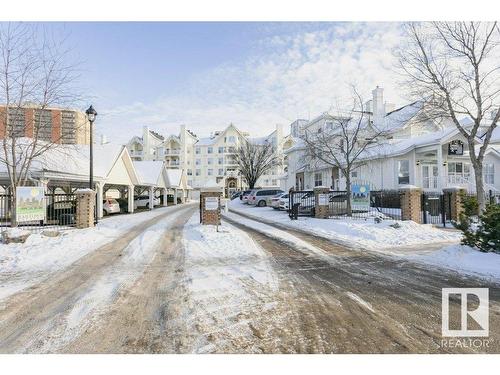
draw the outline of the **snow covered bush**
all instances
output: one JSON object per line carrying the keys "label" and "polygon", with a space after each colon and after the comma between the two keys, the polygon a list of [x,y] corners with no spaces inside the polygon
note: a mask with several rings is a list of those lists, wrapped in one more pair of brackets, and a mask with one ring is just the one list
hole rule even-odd
{"label": "snow covered bush", "polygon": [[480,217],[480,224],[478,229],[476,232],[476,245],[482,252],[493,252],[500,253],[500,205],[496,204],[489,204],[483,213]]}
{"label": "snow covered bush", "polygon": [[473,196],[468,196],[464,194],[461,194],[461,200],[463,209],[459,216],[459,222],[453,222],[453,224],[457,229],[461,230],[464,236],[462,240],[462,244],[474,247],[476,240],[476,231],[477,227],[479,204],[478,206],[477,198]]}
{"label": "snow covered bush", "polygon": [[476,248],[483,252],[493,252],[500,253],[500,205],[496,204],[491,204],[487,205],[485,210],[482,214],[478,216],[478,205],[476,197],[462,196],[463,211],[460,215],[459,222],[454,224],[456,228],[461,230],[464,236],[461,243]]}

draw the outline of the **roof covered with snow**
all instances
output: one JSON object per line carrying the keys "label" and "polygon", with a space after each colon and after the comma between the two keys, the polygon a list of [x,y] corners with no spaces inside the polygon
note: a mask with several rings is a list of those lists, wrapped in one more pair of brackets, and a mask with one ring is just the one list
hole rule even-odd
{"label": "roof covered with snow", "polygon": [[139,179],[140,184],[147,185],[156,185],[161,177],[162,171],[164,167],[164,161],[152,161],[148,160],[146,161],[134,161],[133,164]]}

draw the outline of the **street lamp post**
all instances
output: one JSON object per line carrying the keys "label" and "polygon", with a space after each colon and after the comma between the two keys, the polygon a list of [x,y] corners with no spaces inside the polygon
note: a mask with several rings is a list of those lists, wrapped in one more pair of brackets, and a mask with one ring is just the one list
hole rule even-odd
{"label": "street lamp post", "polygon": [[93,190],[93,124],[97,115],[97,113],[93,107],[92,104],[85,112],[90,123],[90,140],[89,138],[90,144],[90,162],[89,181],[89,188]]}

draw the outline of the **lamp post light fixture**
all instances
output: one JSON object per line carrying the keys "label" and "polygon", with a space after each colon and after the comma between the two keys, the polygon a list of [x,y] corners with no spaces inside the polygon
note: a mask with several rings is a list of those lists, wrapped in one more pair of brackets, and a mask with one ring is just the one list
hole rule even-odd
{"label": "lamp post light fixture", "polygon": [[93,107],[92,104],[86,111],[87,118],[90,123],[90,140],[89,138],[90,144],[90,160],[89,181],[89,188],[93,190],[93,124],[97,115],[97,113]]}

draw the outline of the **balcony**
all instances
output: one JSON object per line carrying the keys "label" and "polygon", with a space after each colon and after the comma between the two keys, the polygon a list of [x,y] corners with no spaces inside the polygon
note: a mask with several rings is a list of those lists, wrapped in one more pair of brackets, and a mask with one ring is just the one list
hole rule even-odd
{"label": "balcony", "polygon": [[165,151],[165,155],[168,156],[175,156],[180,155],[180,151],[182,150],[179,149],[166,149]]}
{"label": "balcony", "polygon": [[140,151],[136,150],[130,150],[130,155],[133,157],[141,157],[143,156],[143,152],[141,149]]}
{"label": "balcony", "polygon": [[228,177],[236,177],[234,178],[238,177],[239,174],[238,171],[233,171],[229,170],[231,171],[226,171],[225,176]]}

